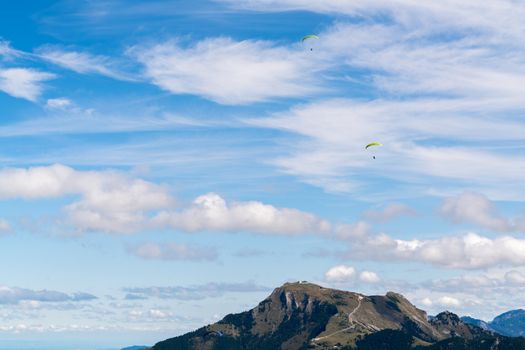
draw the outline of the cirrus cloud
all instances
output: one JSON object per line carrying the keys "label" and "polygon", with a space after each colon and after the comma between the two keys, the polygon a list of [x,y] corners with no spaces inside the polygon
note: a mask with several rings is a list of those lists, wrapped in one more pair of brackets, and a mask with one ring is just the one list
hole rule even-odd
{"label": "cirrus cloud", "polygon": [[21,98],[35,102],[41,94],[44,88],[42,82],[55,78],[54,74],[39,71],[34,69],[26,68],[11,68],[1,69],[0,67],[0,90],[14,97]]}
{"label": "cirrus cloud", "polygon": [[156,85],[167,91],[177,94],[194,94],[224,104],[247,104],[282,97],[297,97],[311,94],[320,90],[313,81],[310,81],[307,66],[312,70],[318,69],[302,52],[275,46],[269,42],[247,40],[238,42],[228,38],[210,38],[197,43],[190,47],[185,47],[174,41],[158,44],[152,47],[134,47],[128,52],[146,67],[144,74]]}

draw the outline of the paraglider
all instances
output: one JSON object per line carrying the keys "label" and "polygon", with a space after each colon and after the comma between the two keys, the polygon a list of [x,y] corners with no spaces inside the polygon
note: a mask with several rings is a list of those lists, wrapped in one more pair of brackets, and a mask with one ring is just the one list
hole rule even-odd
{"label": "paraglider", "polygon": [[[377,141],[375,141],[370,143],[365,146],[365,150],[368,150],[369,147],[382,146],[383,146],[383,144]],[[373,159],[376,159],[375,155],[373,155]]]}
{"label": "paraglider", "polygon": [[[308,34],[310,35],[306,35],[302,38],[301,43],[302,41],[303,45],[306,40],[315,39],[319,39],[319,37],[318,36],[313,34]],[[314,48],[310,47],[310,51],[313,51],[313,49]]]}

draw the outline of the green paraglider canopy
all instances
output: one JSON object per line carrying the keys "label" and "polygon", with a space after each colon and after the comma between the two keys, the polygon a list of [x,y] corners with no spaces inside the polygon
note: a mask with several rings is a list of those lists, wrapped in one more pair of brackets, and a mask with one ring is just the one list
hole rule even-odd
{"label": "green paraglider canopy", "polygon": [[383,144],[379,142],[375,141],[373,142],[372,142],[366,145],[365,148],[366,149],[370,148],[368,147],[379,146],[383,146]]}
{"label": "green paraglider canopy", "polygon": [[320,38],[316,35],[312,34],[308,35],[306,35],[302,38],[302,42],[303,42],[308,39],[318,39]]}

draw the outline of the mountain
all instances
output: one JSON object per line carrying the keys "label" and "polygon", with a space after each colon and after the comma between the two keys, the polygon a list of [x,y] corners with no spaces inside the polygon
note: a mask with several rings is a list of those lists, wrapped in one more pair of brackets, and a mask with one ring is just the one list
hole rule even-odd
{"label": "mountain", "polygon": [[140,345],[133,345],[135,346],[131,346],[120,349],[123,350],[145,350],[150,348],[148,346]]}
{"label": "mountain", "polygon": [[489,324],[492,329],[497,332],[504,335],[511,336],[525,336],[525,310],[519,309],[520,310],[515,310],[504,313],[498,316]]}
{"label": "mountain", "polygon": [[441,334],[446,335],[446,338],[455,337],[459,337],[467,340],[471,340],[483,335],[487,332],[482,329],[483,328],[475,327],[464,322],[456,315],[450,312],[445,311],[432,318],[430,321],[431,325]]}
{"label": "mountain", "polygon": [[521,336],[525,336],[525,310],[520,309],[506,312],[496,317],[491,321],[487,323],[487,322],[469,317],[462,317],[462,320],[467,323],[478,326],[485,329],[493,331],[506,336],[516,337]]}
{"label": "mountain", "polygon": [[162,341],[153,346],[153,350],[252,350],[355,349],[389,349],[396,350],[421,348],[430,350],[451,349],[485,349],[484,345],[491,344],[491,349],[520,350],[525,349],[525,339],[519,338],[518,344],[513,347],[502,348],[497,344],[506,343],[508,339],[463,322],[458,316],[449,312],[440,313],[429,321],[425,311],[418,309],[400,294],[390,292],[383,296],[367,296],[357,293],[326,288],[310,283],[299,282],[286,284],[276,289],[264,300],[251,310],[236,314],[230,314],[220,321],[181,336]]}
{"label": "mountain", "polygon": [[491,330],[491,329],[488,323],[482,320],[476,319],[469,316],[464,316],[460,318],[462,319],[461,320],[466,323],[469,324],[476,326],[485,330]]}

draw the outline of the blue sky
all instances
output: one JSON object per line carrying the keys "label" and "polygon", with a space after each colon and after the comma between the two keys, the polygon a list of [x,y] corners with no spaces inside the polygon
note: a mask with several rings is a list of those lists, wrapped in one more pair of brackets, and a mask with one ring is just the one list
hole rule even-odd
{"label": "blue sky", "polygon": [[[50,348],[109,349],[136,343],[150,344],[215,321],[228,313],[249,309],[285,281],[307,280],[331,287],[369,293],[401,292],[431,314],[445,309],[487,319],[507,310],[524,307],[525,276],[524,143],[525,47],[523,43],[525,5],[510,1],[429,1],[418,4],[407,0],[385,1],[288,0],[114,1],[19,1],[0,13],[0,219],[0,346],[18,349]],[[364,151],[364,145],[376,139],[385,145]],[[318,34],[319,40],[300,43],[305,34]]]}

